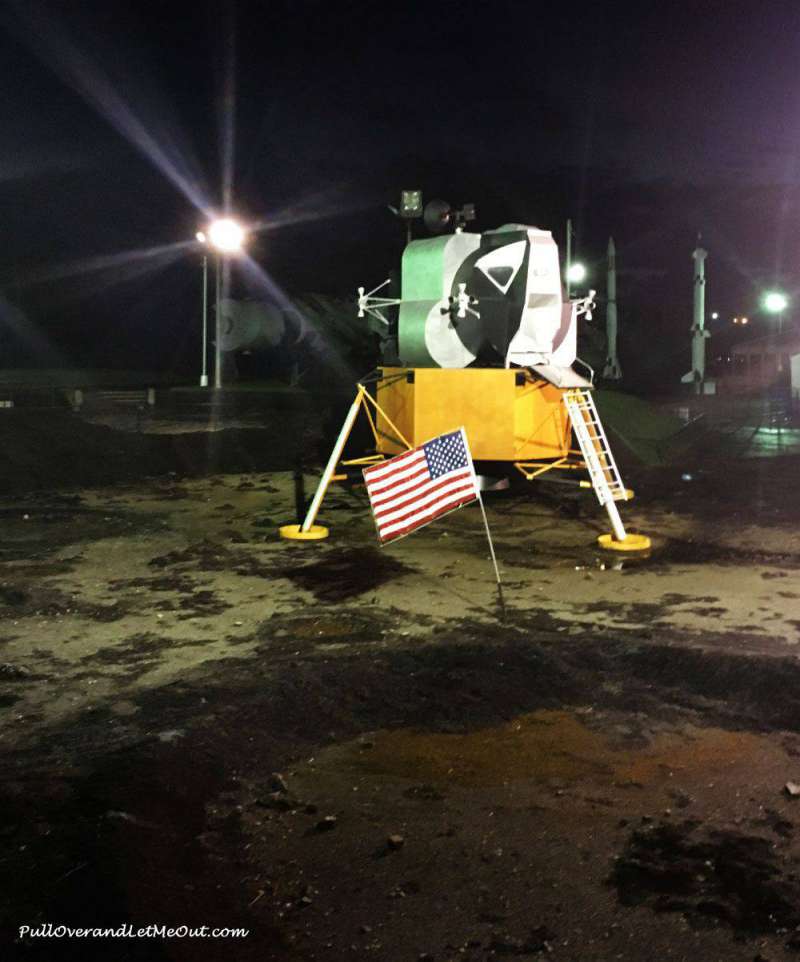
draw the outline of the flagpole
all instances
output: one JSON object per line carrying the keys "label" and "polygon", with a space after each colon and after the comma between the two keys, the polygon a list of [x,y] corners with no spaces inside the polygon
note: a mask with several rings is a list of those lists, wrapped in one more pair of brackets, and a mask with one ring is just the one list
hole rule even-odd
{"label": "flagpole", "polygon": [[484,504],[482,498],[478,480],[475,470],[465,430],[462,426],[460,430],[463,442],[467,453],[473,480],[473,484],[477,495],[477,499],[481,510],[486,533],[497,582],[498,596],[503,617],[504,619],[506,612],[502,588],[502,584],[490,530]]}
{"label": "flagpole", "polygon": [[490,550],[491,557],[494,567],[498,586],[501,587],[501,579],[496,558],[483,500],[479,491],[478,493],[477,499],[481,509]]}

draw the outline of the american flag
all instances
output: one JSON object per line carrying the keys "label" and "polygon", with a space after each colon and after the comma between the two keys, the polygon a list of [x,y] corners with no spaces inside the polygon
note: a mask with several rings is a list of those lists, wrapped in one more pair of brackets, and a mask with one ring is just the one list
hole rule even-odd
{"label": "american flag", "polygon": [[381,543],[387,543],[410,533],[417,528],[458,507],[478,498],[479,493],[465,433],[462,429],[442,435],[418,447],[388,460],[364,469],[363,473]]}

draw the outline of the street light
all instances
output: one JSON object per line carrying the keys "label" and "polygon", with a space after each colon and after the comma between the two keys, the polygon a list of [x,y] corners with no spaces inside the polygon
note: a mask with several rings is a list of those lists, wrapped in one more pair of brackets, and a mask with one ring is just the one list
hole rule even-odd
{"label": "street light", "polygon": [[587,276],[587,271],[584,265],[579,262],[573,262],[568,264],[565,274],[566,282],[566,294],[568,302],[571,297],[573,285],[583,283]]}
{"label": "street light", "polygon": [[586,279],[587,273],[586,267],[580,262],[575,262],[570,265],[567,274],[567,279],[570,283],[579,284],[583,282]]}
{"label": "street light", "polygon": [[[246,239],[246,232],[238,222],[230,218],[220,218],[210,223],[206,231],[199,231],[195,234],[197,242],[212,248],[216,254],[215,273],[215,360],[214,385],[215,389],[222,388],[221,339],[221,266],[223,257],[241,252]],[[208,324],[208,255],[204,251],[203,264],[203,322],[201,387],[208,387],[207,358]]]}
{"label": "street light", "polygon": [[572,225],[572,220],[568,218],[566,226],[566,267],[565,265],[566,296],[569,301],[571,297],[571,283],[581,283],[586,277],[586,268],[581,264],[572,260],[572,241],[575,234]]}
{"label": "street light", "polygon": [[[203,257],[203,276],[202,321],[202,351],[200,387],[208,387],[207,356],[207,312],[208,278],[208,259],[207,254],[204,250]],[[204,232],[198,231],[195,236],[199,244],[206,244],[207,239]]]}
{"label": "street light", "polygon": [[783,326],[783,315],[789,303],[788,298],[783,292],[777,290],[773,290],[765,293],[762,299],[762,304],[765,310],[769,313],[778,315],[778,326],[779,334],[782,334]]}
{"label": "street light", "polygon": [[208,241],[219,253],[226,254],[236,253],[242,249],[245,238],[245,231],[236,221],[229,218],[222,218],[211,223],[208,230]]}
{"label": "street light", "polygon": [[788,305],[788,298],[781,291],[768,291],[763,298],[763,306],[768,312],[780,314]]}

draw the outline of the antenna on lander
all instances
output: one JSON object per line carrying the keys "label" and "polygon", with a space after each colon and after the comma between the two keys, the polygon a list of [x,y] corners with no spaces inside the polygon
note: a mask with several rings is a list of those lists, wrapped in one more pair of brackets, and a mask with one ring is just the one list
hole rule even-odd
{"label": "antenna on lander", "polygon": [[476,219],[476,208],[474,203],[466,203],[460,208],[455,208],[447,201],[440,199],[433,199],[423,206],[423,197],[421,189],[401,191],[401,201],[399,207],[388,205],[390,211],[406,223],[406,243],[413,241],[413,221],[421,219],[429,232],[434,235],[443,234],[450,230],[457,232],[463,231],[467,224]]}

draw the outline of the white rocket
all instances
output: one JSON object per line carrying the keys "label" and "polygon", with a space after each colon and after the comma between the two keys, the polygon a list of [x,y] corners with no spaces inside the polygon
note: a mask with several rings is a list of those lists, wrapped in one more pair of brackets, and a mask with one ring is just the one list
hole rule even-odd
{"label": "white rocket", "polygon": [[616,255],[613,237],[609,237],[607,252],[607,294],[606,317],[607,353],[603,374],[605,378],[616,380],[620,379],[622,375],[617,352],[617,341],[618,325],[616,295]]}
{"label": "white rocket", "polygon": [[692,338],[692,370],[682,377],[682,383],[695,383],[695,393],[699,394],[703,393],[703,383],[705,379],[705,341],[711,336],[704,326],[705,304],[705,272],[704,263],[708,252],[698,244],[692,255],[694,262],[694,303],[693,324],[691,328]]}

